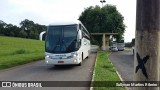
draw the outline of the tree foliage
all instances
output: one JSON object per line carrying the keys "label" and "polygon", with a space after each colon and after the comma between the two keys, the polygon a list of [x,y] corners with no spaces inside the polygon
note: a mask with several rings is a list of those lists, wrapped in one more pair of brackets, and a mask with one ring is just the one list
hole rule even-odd
{"label": "tree foliage", "polygon": [[[79,19],[84,25],[88,30],[91,33],[117,33],[119,34],[114,37],[118,40],[116,41],[118,41],[122,39],[123,34],[125,30],[125,26],[123,22],[124,18],[123,17],[118,11],[116,7],[112,5],[106,5],[102,8],[98,7],[100,6],[94,6],[96,7],[91,6],[84,10],[81,14],[79,18]],[[101,41],[101,37],[93,37],[98,41]],[[102,42],[98,42],[100,43]]]}
{"label": "tree foliage", "polygon": [[38,37],[41,32],[46,30],[46,26],[45,25],[41,25],[33,22],[33,21],[26,19],[20,22],[20,27],[16,26],[17,25],[7,24],[1,20],[0,21],[0,35],[3,36],[1,35],[6,36],[19,37],[23,38],[38,39]]}
{"label": "tree foliage", "polygon": [[19,37],[26,38],[27,37],[27,33],[23,30],[22,29],[19,33]]}
{"label": "tree foliage", "polygon": [[131,42],[132,46],[135,46],[135,38],[133,38]]}
{"label": "tree foliage", "polygon": [[4,29],[5,30],[4,28],[6,27],[6,23],[1,20],[0,21],[0,35],[4,35],[4,31],[5,33]]}

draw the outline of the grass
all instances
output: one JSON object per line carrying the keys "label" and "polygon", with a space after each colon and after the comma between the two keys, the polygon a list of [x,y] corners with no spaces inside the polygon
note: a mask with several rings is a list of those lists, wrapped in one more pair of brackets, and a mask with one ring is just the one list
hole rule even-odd
{"label": "grass", "polygon": [[132,48],[126,47],[125,46],[125,50],[130,51],[132,50]]}
{"label": "grass", "polygon": [[43,41],[27,39],[11,37],[8,37],[0,36],[0,69],[2,69],[11,67],[19,65],[24,64],[38,60],[43,59],[44,57],[44,43]]}
{"label": "grass", "polygon": [[[95,67],[94,83],[93,84],[94,90],[125,90],[125,88],[123,87],[105,87],[104,88],[102,84],[103,84],[104,84],[104,86],[107,84],[108,86],[108,84],[112,84],[112,82],[110,82],[111,81],[120,81],[120,80],[113,65],[111,63],[109,59],[108,60],[109,52],[103,51],[99,51],[97,54],[97,59]],[[101,84],[100,86],[102,86],[100,87],[98,87],[99,85],[96,84]],[[100,81],[101,83],[100,83],[96,81]],[[109,83],[106,83],[107,82],[108,82],[109,80]],[[116,84],[114,82],[114,85],[113,86]]]}

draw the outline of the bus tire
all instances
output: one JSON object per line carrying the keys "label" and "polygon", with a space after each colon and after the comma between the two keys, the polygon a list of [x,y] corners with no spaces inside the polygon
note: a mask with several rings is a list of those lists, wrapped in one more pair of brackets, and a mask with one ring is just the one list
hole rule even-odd
{"label": "bus tire", "polygon": [[89,54],[86,58],[88,59],[89,58]]}
{"label": "bus tire", "polygon": [[82,65],[82,61],[77,65],[80,66]]}
{"label": "bus tire", "polygon": [[54,65],[54,67],[59,67],[59,65]]}

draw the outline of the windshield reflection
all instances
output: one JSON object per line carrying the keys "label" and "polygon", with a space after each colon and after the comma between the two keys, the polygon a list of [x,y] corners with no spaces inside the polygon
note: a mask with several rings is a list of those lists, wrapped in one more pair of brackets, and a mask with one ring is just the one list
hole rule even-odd
{"label": "windshield reflection", "polygon": [[76,47],[77,35],[77,25],[68,25],[66,26],[52,26],[48,27],[46,39],[46,49],[45,47],[46,52],[53,53],[67,53],[76,51]]}

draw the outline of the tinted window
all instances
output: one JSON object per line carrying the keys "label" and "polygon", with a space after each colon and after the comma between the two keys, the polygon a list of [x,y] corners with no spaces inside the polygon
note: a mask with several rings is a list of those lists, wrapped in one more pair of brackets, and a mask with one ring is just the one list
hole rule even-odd
{"label": "tinted window", "polygon": [[[46,37],[46,49],[48,52],[51,52],[55,48],[55,51],[59,50],[60,49],[60,40],[62,35],[61,33],[62,33],[62,27],[49,27],[47,32],[47,37]],[[55,47],[56,47],[56,48]]]}
{"label": "tinted window", "polygon": [[76,48],[77,32],[77,25],[67,25],[65,26],[50,26],[47,31],[46,44],[46,52],[53,53],[65,53],[72,52],[78,49]]}

